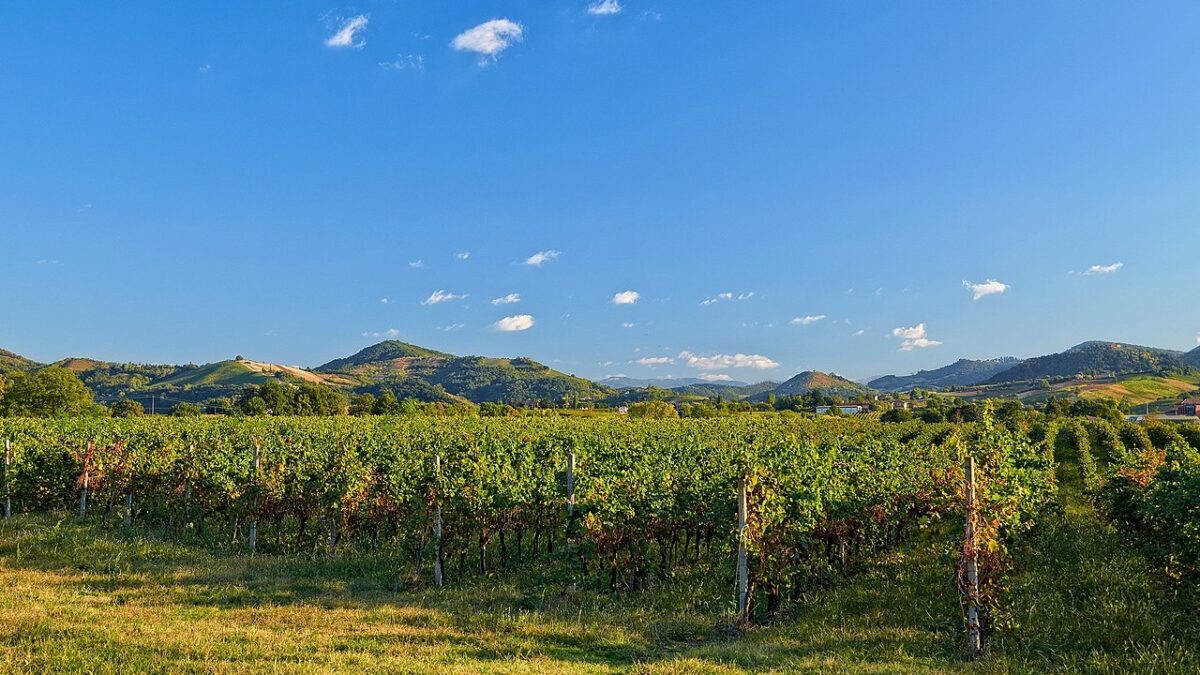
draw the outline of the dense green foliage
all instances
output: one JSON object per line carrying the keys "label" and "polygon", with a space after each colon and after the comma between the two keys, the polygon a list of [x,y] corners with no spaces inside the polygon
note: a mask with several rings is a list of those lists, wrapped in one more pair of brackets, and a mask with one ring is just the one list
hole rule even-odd
{"label": "dense green foliage", "polygon": [[108,414],[104,408],[93,402],[93,393],[70,371],[56,367],[48,367],[32,372],[17,371],[9,373],[0,403],[0,414],[9,416],[44,417],[72,415],[91,415]]}
{"label": "dense green foliage", "polygon": [[[134,505],[133,522],[156,528],[179,528],[215,542],[244,538],[248,523],[258,523],[260,548],[269,551],[390,547],[416,566],[429,566],[432,513],[439,506],[444,517],[443,553],[461,575],[556,552],[575,560],[584,581],[603,571],[610,587],[641,588],[671,576],[675,568],[705,556],[728,556],[737,543],[734,517],[738,479],[746,479],[750,496],[749,545],[752,583],[772,613],[782,600],[901,540],[921,518],[961,508],[961,458],[968,450],[978,455],[987,549],[996,552],[984,568],[1002,569],[1004,542],[1024,529],[1052,492],[1046,457],[1037,445],[1001,426],[886,425],[864,420],[808,420],[794,416],[684,420],[517,418],[434,418],[419,416],[375,418],[7,419],[0,423],[0,436],[14,440],[14,464],[5,486],[18,510],[68,509],[78,504],[84,484],[94,508],[116,519],[128,494]],[[576,509],[567,516],[564,470],[568,453],[576,456]],[[260,471],[253,470],[255,447],[261,451]]]}

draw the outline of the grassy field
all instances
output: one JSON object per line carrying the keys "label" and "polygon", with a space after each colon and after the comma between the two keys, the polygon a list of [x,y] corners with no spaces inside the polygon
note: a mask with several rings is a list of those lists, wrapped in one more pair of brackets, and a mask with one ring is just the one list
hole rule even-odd
{"label": "grassy field", "polygon": [[1148,376],[1139,376],[1115,382],[1096,384],[1086,384],[1073,388],[1081,398],[1112,398],[1133,405],[1138,405],[1163,400],[1174,400],[1181,394],[1185,394],[1197,390],[1197,383],[1192,379]]}
{"label": "grassy field", "polygon": [[1172,595],[1144,559],[1082,501],[1075,479],[1064,475],[1064,514],[1049,516],[1047,525],[1022,550],[1002,617],[1008,627],[995,636],[985,659],[967,664],[957,651],[962,625],[948,546],[921,544],[889,555],[834,588],[819,592],[791,608],[785,621],[736,633],[727,627],[728,593],[686,576],[647,592],[614,594],[599,588],[565,593],[556,569],[456,583],[441,592],[407,581],[408,572],[379,557],[249,557],[105,531],[67,517],[21,516],[0,525],[0,661],[8,672],[470,672],[540,673],[845,672],[849,673],[1200,672],[1200,623],[1192,605]]}

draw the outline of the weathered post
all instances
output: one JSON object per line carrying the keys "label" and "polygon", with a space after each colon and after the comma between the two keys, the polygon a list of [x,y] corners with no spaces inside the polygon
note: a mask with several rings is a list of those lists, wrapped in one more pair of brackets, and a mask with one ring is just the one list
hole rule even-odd
{"label": "weathered post", "polygon": [[82,488],[80,493],[79,512],[78,514],[80,519],[84,518],[86,514],[89,485],[89,472],[88,463],[94,450],[94,441],[89,441],[85,452],[83,464]]}
{"label": "weathered post", "polygon": [[968,656],[973,659],[981,655],[982,641],[979,611],[978,557],[976,537],[975,463],[973,457],[968,456],[964,462],[964,488],[966,512],[965,521],[965,536],[963,557],[965,581],[963,591],[965,601],[967,605],[967,648]]}
{"label": "weathered post", "polygon": [[576,458],[574,451],[570,451],[567,456],[566,475],[567,503],[567,509],[568,521],[573,517],[575,510],[575,482],[574,477]]}
{"label": "weathered post", "polygon": [[261,459],[260,454],[260,446],[256,442],[253,449],[252,468],[252,480],[254,488],[254,495],[252,501],[252,509],[251,518],[248,529],[248,542],[251,552],[255,552],[256,546],[257,524],[257,510],[258,502],[257,485]]}
{"label": "weathered post", "polygon": [[750,609],[748,590],[748,567],[746,542],[748,533],[748,492],[745,477],[738,480],[738,540],[737,563],[737,604],[739,621],[744,622],[749,621]]}
{"label": "weathered post", "polygon": [[[434,585],[439,588],[443,587],[443,563],[442,540],[442,513],[440,493],[435,487],[435,507],[433,528],[434,532]],[[440,482],[441,466],[441,458],[439,453],[435,458],[435,485]]]}
{"label": "weathered post", "polygon": [[132,523],[133,507],[132,496],[132,492],[127,492],[125,498],[125,507],[124,524],[126,528],[131,527]]}
{"label": "weathered post", "polygon": [[3,472],[5,496],[4,518],[7,519],[11,518],[11,489],[10,480],[11,450],[11,440],[6,439],[4,443],[4,455]]}

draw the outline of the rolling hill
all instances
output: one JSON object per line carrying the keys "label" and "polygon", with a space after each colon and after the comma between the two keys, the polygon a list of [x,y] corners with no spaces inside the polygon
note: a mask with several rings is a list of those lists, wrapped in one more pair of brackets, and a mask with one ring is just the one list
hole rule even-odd
{"label": "rolling hill", "polygon": [[931,370],[922,370],[912,375],[904,376],[887,375],[869,381],[868,386],[874,389],[887,392],[908,391],[914,388],[941,389],[956,386],[970,386],[980,384],[1021,363],[1019,359],[1011,357],[982,360],[961,359],[952,364]]}
{"label": "rolling hill", "polygon": [[1031,358],[986,380],[983,384],[1000,384],[1035,381],[1045,379],[1073,378],[1080,375],[1097,376],[1115,376],[1140,373],[1155,374],[1165,374],[1187,368],[1183,352],[1129,344],[1098,341],[1084,342],[1061,353]]}
{"label": "rolling hill", "polygon": [[1181,360],[1187,365],[1194,368],[1200,369],[1200,347],[1196,347],[1182,356]]}
{"label": "rolling hill", "polygon": [[0,349],[0,374],[13,371],[28,371],[36,369],[42,365],[18,354],[6,350]]}
{"label": "rolling hill", "polygon": [[359,382],[362,389],[387,389],[406,385],[418,392],[428,386],[477,403],[489,401],[519,403],[531,403],[543,400],[559,403],[566,399],[597,400],[611,394],[612,390],[584,379],[561,373],[528,358],[509,359],[474,356],[461,357],[426,349],[398,341],[386,341],[361,350],[352,356],[328,362],[314,370],[321,375],[346,377]]}
{"label": "rolling hill", "polygon": [[[796,375],[777,386],[773,392],[777,397],[800,396],[807,394],[815,390],[819,390],[825,394],[849,397],[868,394],[871,390],[866,386],[831,373],[826,373],[818,371],[805,371]],[[753,398],[758,399],[765,398],[765,394],[759,394]]]}

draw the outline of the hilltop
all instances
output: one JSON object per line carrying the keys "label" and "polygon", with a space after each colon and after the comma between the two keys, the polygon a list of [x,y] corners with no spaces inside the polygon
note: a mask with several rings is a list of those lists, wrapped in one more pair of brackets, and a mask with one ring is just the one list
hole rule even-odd
{"label": "hilltop", "polygon": [[848,397],[870,394],[871,388],[832,373],[826,373],[819,371],[804,371],[787,380],[775,388],[774,392],[778,397],[793,396],[801,396],[817,390],[827,395],[834,395]]}

